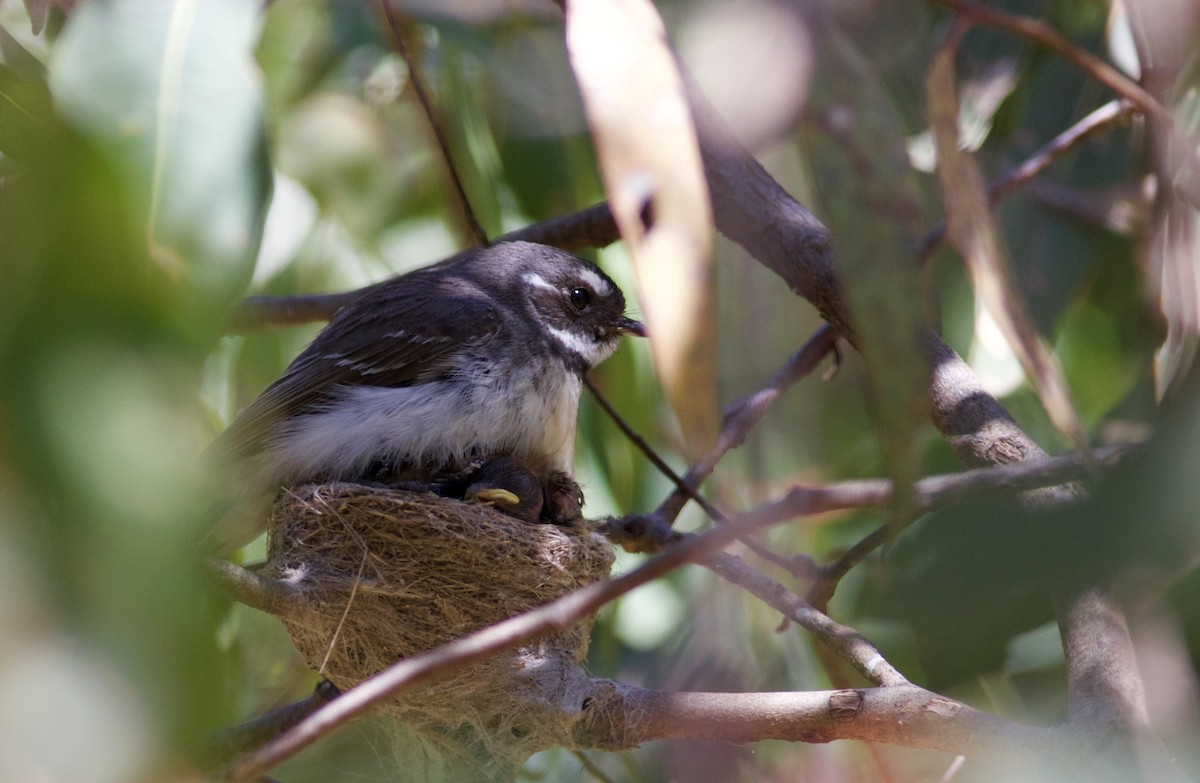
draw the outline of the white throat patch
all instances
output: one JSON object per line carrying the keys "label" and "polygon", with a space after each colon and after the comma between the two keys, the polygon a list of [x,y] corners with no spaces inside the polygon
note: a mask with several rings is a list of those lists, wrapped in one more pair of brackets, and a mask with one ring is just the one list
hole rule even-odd
{"label": "white throat patch", "polygon": [[557,328],[546,324],[544,328],[567,350],[582,357],[590,367],[596,366],[612,352],[606,345],[586,338],[568,330]]}

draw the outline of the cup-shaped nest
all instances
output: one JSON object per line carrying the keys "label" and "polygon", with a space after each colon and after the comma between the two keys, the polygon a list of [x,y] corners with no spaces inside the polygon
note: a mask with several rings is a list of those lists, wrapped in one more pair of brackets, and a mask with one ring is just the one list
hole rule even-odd
{"label": "cup-shaped nest", "polygon": [[[345,690],[405,657],[424,652],[607,577],[613,560],[612,546],[598,534],[518,521],[483,505],[415,493],[343,483],[301,486],[283,494],[274,505],[266,575],[290,584],[301,599],[280,616],[306,663]],[[562,633],[492,657],[410,691],[383,707],[441,748],[478,758],[522,760],[536,750],[571,744],[571,728],[581,717],[591,682],[581,668],[594,618],[590,617]]]}

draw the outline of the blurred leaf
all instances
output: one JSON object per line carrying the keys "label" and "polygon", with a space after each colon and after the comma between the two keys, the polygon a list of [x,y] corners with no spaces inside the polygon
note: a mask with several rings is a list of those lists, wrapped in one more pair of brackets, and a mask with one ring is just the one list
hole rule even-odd
{"label": "blurred leaf", "polygon": [[53,111],[51,94],[47,85],[45,69],[41,62],[0,26],[0,153],[22,163],[40,152],[44,154],[53,135],[50,129]]}
{"label": "blurred leaf", "polygon": [[28,76],[37,76],[44,81],[46,70],[42,62],[16,40],[7,30],[0,26],[0,60],[15,71]]}
{"label": "blurred leaf", "polygon": [[[696,135],[673,55],[666,42],[661,20],[648,0],[578,0],[567,5],[567,47],[583,98],[609,202],[637,269],[640,295],[651,335],[654,359],[666,396],[680,420],[687,450],[694,456],[707,451],[715,441],[717,425],[715,307],[712,290],[711,249],[712,218]],[[645,229],[641,215],[648,210],[650,227]]]}
{"label": "blurred leaf", "polygon": [[36,153],[31,147],[44,149],[46,141],[46,121],[51,105],[50,94],[43,81],[36,77],[19,72],[0,62],[0,152],[16,161],[23,162]]}
{"label": "blurred leaf", "polygon": [[1087,302],[1081,302],[1066,312],[1056,342],[1056,352],[1062,363],[1064,373],[1071,383],[1080,415],[1089,426],[1093,426],[1133,388],[1142,373],[1139,361],[1126,350],[1121,339],[1121,322],[1111,314]]}
{"label": "blurred leaf", "polygon": [[930,66],[927,81],[927,95],[937,154],[937,172],[947,216],[948,238],[962,256],[971,274],[978,297],[1002,331],[1033,382],[1044,407],[1057,428],[1079,449],[1087,446],[1087,435],[1078,414],[1074,409],[1062,371],[1048,347],[1033,327],[1008,270],[989,205],[982,174],[971,156],[959,148],[958,103],[955,82],[954,61],[957,39],[939,47]]}
{"label": "blurred leaf", "polygon": [[886,473],[896,484],[890,523],[901,527],[912,519],[912,486],[923,470],[923,439],[919,436],[927,420],[929,371],[924,343],[929,326],[927,286],[914,259],[922,218],[920,198],[906,151],[905,129],[871,64],[839,30],[825,29],[826,72],[808,111],[819,120],[811,137],[809,154],[818,176],[822,203],[838,249],[838,261],[855,324],[857,346],[868,364],[871,406]]}
{"label": "blurred leaf", "polygon": [[[100,153],[51,116],[40,130],[45,153],[30,159],[24,172],[0,189],[0,257],[6,259],[6,285],[0,288],[0,506],[15,502],[33,510],[24,518],[5,518],[0,526],[15,525],[16,557],[36,564],[46,584],[46,628],[61,628],[62,642],[94,668],[112,673],[132,712],[149,714],[155,757],[195,745],[204,733],[227,719],[227,702],[219,698],[212,637],[198,565],[188,545],[197,520],[197,439],[192,388],[204,346],[187,339],[176,304],[186,296],[148,259],[120,178]],[[93,730],[86,725],[93,713],[80,704],[80,723],[55,727],[56,736],[73,744]],[[115,735],[143,728],[113,726]],[[27,628],[0,636],[24,636]],[[102,714],[120,721],[115,709]]]}
{"label": "blurred leaf", "polygon": [[213,308],[227,308],[248,281],[261,232],[270,181],[262,126],[260,86],[252,55],[259,25],[257,4],[231,0],[98,0],[83,5],[72,17],[60,41],[51,66],[51,85],[61,111],[103,147],[127,180],[145,227],[146,242],[152,261],[185,286],[190,326],[215,337],[224,319],[213,317]]}
{"label": "blurred leaf", "polygon": [[35,35],[40,34],[45,27],[52,14],[57,12],[64,16],[70,13],[80,0],[23,0],[30,19],[32,31]]}
{"label": "blurred leaf", "polygon": [[[1147,249],[1149,267],[1160,275],[1160,307],[1167,326],[1167,334],[1155,357],[1155,382],[1160,396],[1164,395],[1180,375],[1184,374],[1195,360],[1200,332],[1200,212],[1194,203],[1190,204],[1173,190],[1159,209],[1153,233],[1153,241]],[[1182,137],[1196,140],[1200,125],[1200,65],[1194,64],[1190,80],[1178,85],[1183,96],[1174,109]],[[1180,145],[1182,149],[1168,150],[1181,162],[1169,172],[1180,179],[1170,185],[1181,190],[1190,174],[1193,180],[1200,147]],[[1183,161],[1184,155],[1192,159],[1187,165]]]}

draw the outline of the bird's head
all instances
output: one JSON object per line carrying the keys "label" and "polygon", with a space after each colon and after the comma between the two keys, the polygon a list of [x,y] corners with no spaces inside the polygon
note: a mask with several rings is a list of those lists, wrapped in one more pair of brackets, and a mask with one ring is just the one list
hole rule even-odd
{"label": "bird's head", "polygon": [[510,295],[520,300],[531,318],[545,334],[547,342],[562,354],[568,363],[585,371],[601,362],[615,350],[622,336],[628,334],[645,336],[645,326],[625,314],[625,299],[619,287],[598,267],[569,253],[542,245],[520,242],[497,245],[487,252],[504,255],[503,261],[512,264]]}

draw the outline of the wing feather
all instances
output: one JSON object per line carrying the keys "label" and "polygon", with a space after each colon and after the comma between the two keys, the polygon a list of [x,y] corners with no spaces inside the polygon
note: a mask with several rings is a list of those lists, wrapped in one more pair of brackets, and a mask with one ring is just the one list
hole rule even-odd
{"label": "wing feather", "polygon": [[444,269],[434,276],[418,271],[371,290],[339,311],[327,326],[291,364],[283,375],[260,394],[213,444],[223,459],[239,459],[261,451],[281,421],[323,405],[337,389],[354,385],[402,387],[437,379],[453,368],[452,356],[466,344],[483,345],[496,337],[504,320],[491,299],[473,281],[458,275],[447,275]]}

